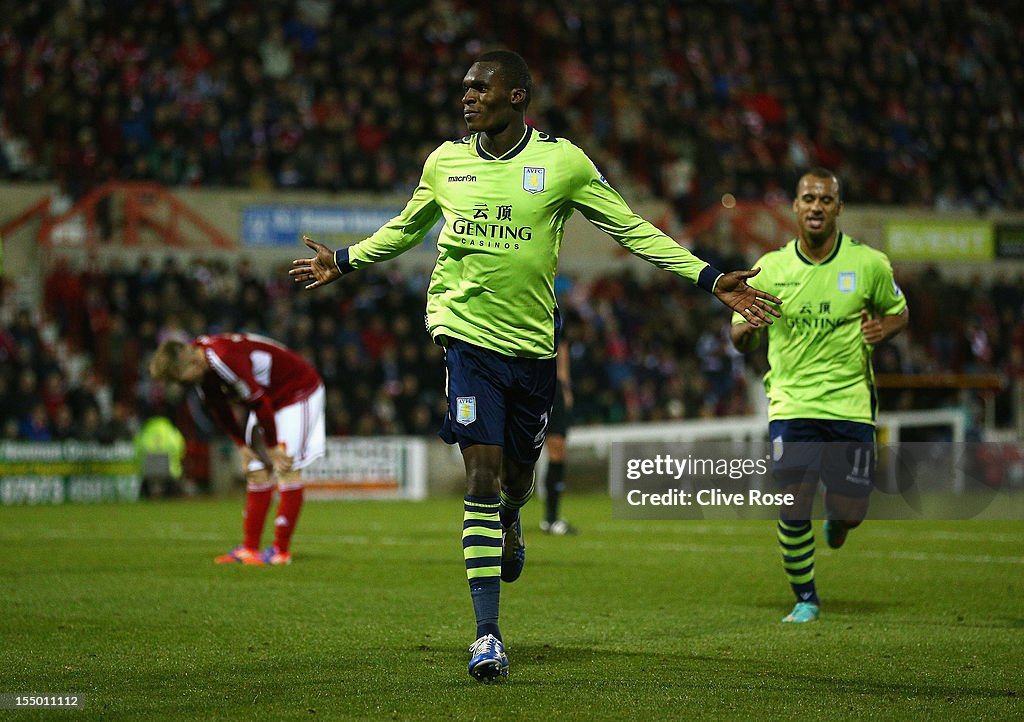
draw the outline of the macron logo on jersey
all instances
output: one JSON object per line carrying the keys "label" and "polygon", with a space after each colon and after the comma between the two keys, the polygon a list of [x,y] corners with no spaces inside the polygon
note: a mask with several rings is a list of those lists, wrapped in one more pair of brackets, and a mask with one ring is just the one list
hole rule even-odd
{"label": "macron logo on jersey", "polygon": [[448,182],[476,182],[477,180],[475,175],[468,174],[466,175],[458,175],[460,176],[450,175],[448,178]]}

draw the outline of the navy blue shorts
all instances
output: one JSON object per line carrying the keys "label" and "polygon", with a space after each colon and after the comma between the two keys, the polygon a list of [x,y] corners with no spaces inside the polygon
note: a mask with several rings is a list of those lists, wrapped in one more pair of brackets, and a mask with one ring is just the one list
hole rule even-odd
{"label": "navy blue shorts", "polygon": [[847,421],[808,419],[771,420],[769,430],[773,463],[772,472],[775,483],[783,487],[793,484],[822,482],[828,491],[844,496],[867,497],[874,488],[875,470],[874,425]]}
{"label": "navy blue shorts", "polygon": [[543,446],[548,427],[555,389],[556,370],[555,359],[535,359],[512,357],[453,338],[449,343],[445,353],[448,412],[438,435],[448,444],[459,443],[461,449],[477,444],[501,446],[508,457],[521,464],[536,463]]}

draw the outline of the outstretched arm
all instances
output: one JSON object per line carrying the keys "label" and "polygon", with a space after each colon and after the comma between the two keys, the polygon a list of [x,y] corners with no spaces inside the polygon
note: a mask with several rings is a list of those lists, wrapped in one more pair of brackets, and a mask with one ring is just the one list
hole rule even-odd
{"label": "outstretched arm", "polygon": [[570,144],[566,147],[570,157],[575,159],[578,185],[572,197],[573,205],[594,225],[608,234],[630,252],[658,267],[689,279],[705,290],[713,293],[728,307],[743,316],[744,320],[756,327],[772,323],[771,316],[782,316],[779,311],[765,302],[782,303],[776,297],[748,286],[745,280],[757,274],[760,270],[736,271],[722,274],[663,233],[650,223],[634,213],[611,187],[584,153]]}
{"label": "outstretched arm", "polygon": [[305,289],[313,289],[330,283],[347,273],[370,264],[390,259],[419,245],[442,216],[441,210],[435,199],[432,183],[439,148],[430,155],[425,163],[420,182],[410,199],[401,213],[390,220],[369,237],[358,243],[335,252],[324,245],[305,236],[303,242],[315,252],[314,258],[295,259],[289,273],[295,282],[306,283]]}
{"label": "outstretched arm", "polygon": [[323,244],[303,235],[303,242],[316,253],[312,258],[295,259],[292,263],[293,268],[288,272],[296,283],[307,283],[305,289],[311,289],[328,284],[341,277],[342,273],[335,260],[335,253]]}
{"label": "outstretched arm", "polygon": [[772,316],[781,317],[781,312],[774,306],[782,303],[781,299],[748,285],[745,281],[761,272],[759,267],[751,270],[731,271],[720,276],[714,286],[713,293],[721,302],[735,312],[740,314],[754,330],[773,323]]}

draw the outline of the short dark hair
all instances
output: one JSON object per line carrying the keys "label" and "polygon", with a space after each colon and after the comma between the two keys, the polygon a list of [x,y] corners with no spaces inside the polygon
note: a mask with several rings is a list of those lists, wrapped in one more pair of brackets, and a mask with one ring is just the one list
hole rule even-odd
{"label": "short dark hair", "polygon": [[518,53],[508,50],[495,50],[484,53],[476,59],[476,63],[492,63],[498,66],[498,72],[503,79],[511,88],[523,88],[526,92],[526,98],[522,105],[524,111],[529,104],[532,94],[532,77],[527,63]]}
{"label": "short dark hair", "polygon": [[807,171],[806,175],[821,179],[835,180],[837,187],[837,201],[842,201],[842,183],[837,174],[832,171],[820,166],[816,166]]}

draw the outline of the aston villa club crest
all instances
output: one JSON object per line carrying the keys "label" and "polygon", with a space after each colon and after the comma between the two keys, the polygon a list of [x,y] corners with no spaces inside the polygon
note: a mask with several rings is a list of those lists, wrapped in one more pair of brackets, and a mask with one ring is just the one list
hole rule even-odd
{"label": "aston villa club crest", "polygon": [[476,396],[468,397],[456,397],[456,422],[462,425],[468,425],[476,421],[477,417]]}
{"label": "aston villa club crest", "polygon": [[524,167],[523,172],[523,189],[529,193],[534,194],[541,192],[545,189],[545,168],[541,167]]}
{"label": "aston villa club crest", "polygon": [[838,291],[845,293],[850,293],[856,290],[856,272],[840,272],[838,278]]}

